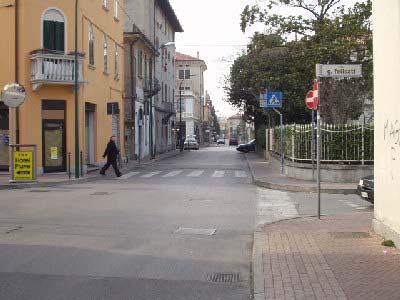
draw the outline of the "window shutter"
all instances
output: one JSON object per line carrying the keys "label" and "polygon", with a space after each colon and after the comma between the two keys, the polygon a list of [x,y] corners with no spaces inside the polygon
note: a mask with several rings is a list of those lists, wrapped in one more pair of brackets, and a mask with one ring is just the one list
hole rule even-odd
{"label": "window shutter", "polygon": [[54,30],[53,22],[49,21],[44,21],[43,32],[43,45],[45,49],[53,50],[54,46],[53,42]]}
{"label": "window shutter", "polygon": [[64,52],[64,23],[58,22],[54,22],[55,24],[55,50],[62,52]]}

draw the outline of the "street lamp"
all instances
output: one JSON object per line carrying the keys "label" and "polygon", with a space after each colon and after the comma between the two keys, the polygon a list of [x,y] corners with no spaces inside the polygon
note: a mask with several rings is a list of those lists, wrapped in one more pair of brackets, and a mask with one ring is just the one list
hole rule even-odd
{"label": "street lamp", "polygon": [[79,161],[80,157],[79,134],[79,109],[78,105],[79,101],[78,91],[79,93],[78,84],[78,70],[79,66],[78,61],[78,8],[79,0],[75,0],[75,39],[74,68],[74,85],[75,107],[75,178],[79,178],[80,172],[79,173],[80,166]]}

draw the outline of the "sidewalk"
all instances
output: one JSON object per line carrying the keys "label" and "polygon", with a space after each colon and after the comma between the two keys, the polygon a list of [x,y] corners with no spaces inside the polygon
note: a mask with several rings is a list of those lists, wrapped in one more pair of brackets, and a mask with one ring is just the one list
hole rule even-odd
{"label": "sidewalk", "polygon": [[316,299],[343,299],[368,300],[381,299],[390,300],[399,299],[400,283],[400,251],[394,248],[385,247],[381,245],[382,239],[370,231],[371,225],[372,213],[357,213],[334,216],[326,216],[321,220],[311,217],[282,221],[274,224],[266,225],[255,232],[253,254],[254,300],[279,299],[303,299],[307,300]]}
{"label": "sidewalk", "polygon": [[[247,153],[246,157],[254,183],[259,186],[271,189],[295,192],[317,192],[317,186],[316,182],[291,178],[281,175],[280,171],[276,170],[269,166],[269,162],[262,159],[255,153]],[[357,183],[329,183],[321,182],[321,192],[333,194],[352,194],[356,193]]]}
{"label": "sidewalk", "polygon": [[[75,179],[74,174],[71,174],[71,178],[70,180],[67,173],[51,173],[40,175],[37,183],[31,184],[17,184],[19,185],[9,183],[10,176],[8,172],[4,172],[0,173],[0,190],[9,189],[16,189],[36,187],[48,187],[55,186],[61,184],[66,184],[83,183],[92,181],[101,178],[97,170],[86,174],[78,179]],[[154,160],[145,159],[147,160],[142,160],[140,166],[137,161],[131,161],[127,164],[124,164],[121,169],[122,173],[126,173],[133,170],[137,169],[141,167],[151,165],[161,160],[179,155],[181,152],[178,150],[174,150],[172,151],[157,155]]]}

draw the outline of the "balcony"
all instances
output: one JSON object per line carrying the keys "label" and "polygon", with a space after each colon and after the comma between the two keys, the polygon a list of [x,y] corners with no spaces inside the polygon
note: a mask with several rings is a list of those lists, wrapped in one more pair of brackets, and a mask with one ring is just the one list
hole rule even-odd
{"label": "balcony", "polygon": [[[43,85],[74,85],[75,79],[75,74],[74,70],[75,64],[75,59],[74,54],[67,54],[43,50],[36,50],[31,53],[30,58],[32,63],[31,76],[31,81],[33,85],[33,90],[38,90]],[[84,55],[80,53],[78,55],[78,63],[79,67],[78,72],[78,81],[80,84],[84,83],[83,72],[83,67]]]}
{"label": "balcony", "polygon": [[144,81],[144,92],[146,97],[149,98],[150,98],[156,95],[160,92],[161,88],[161,87],[157,79],[152,80],[147,78]]}

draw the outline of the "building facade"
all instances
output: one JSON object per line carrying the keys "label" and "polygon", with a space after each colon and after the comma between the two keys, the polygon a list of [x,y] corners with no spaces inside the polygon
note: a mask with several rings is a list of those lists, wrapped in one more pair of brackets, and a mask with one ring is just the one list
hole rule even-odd
{"label": "building facade", "polygon": [[175,32],[183,32],[182,28],[168,0],[126,0],[126,11],[128,16],[125,23],[125,69],[125,106],[126,110],[125,121],[125,138],[127,142],[127,151],[131,159],[149,157],[153,157],[158,153],[172,150],[174,146],[175,113],[173,99],[175,80],[174,63],[175,43]]}
{"label": "building facade", "polygon": [[[116,135],[124,157],[123,118],[123,76],[123,1],[115,0],[80,1],[76,17],[74,1],[40,0],[23,1],[19,0],[1,0],[0,5],[0,24],[5,42],[0,45],[0,64],[2,68],[0,75],[0,87],[13,82],[17,82],[25,87],[27,94],[26,101],[11,118],[7,109],[0,102],[1,118],[0,133],[2,137],[0,152],[0,163],[4,168],[9,159],[4,148],[8,142],[37,145],[37,162],[38,172],[66,172],[69,156],[73,167],[75,160],[75,139],[74,62],[75,38],[77,43],[79,68],[79,89],[78,108],[80,157],[85,168],[101,164],[103,160],[102,155],[105,147],[111,135]],[[77,18],[77,36],[75,36],[75,18]],[[7,119],[14,120],[6,129]]]}
{"label": "building facade", "polygon": [[[198,57],[194,57],[177,52],[175,61],[177,81],[176,82],[176,87],[177,93],[175,94],[177,115],[179,118],[181,106],[182,108],[182,124],[177,128],[183,128],[183,139],[187,136],[195,136],[202,145],[204,141],[203,134],[204,110],[205,99],[204,80],[204,73],[207,69],[206,63]],[[177,121],[179,126],[180,118]],[[182,105],[180,105],[180,101],[182,101]]]}
{"label": "building facade", "polygon": [[374,185],[375,194],[374,198],[374,228],[376,232],[395,242],[396,246],[400,246],[400,193],[398,189],[400,181],[400,132],[400,106],[397,99],[398,95],[397,87],[400,71],[400,61],[399,57],[400,41],[400,2],[396,0],[379,1],[375,0],[373,4],[374,53],[374,104],[375,108],[374,117],[375,140]]}

